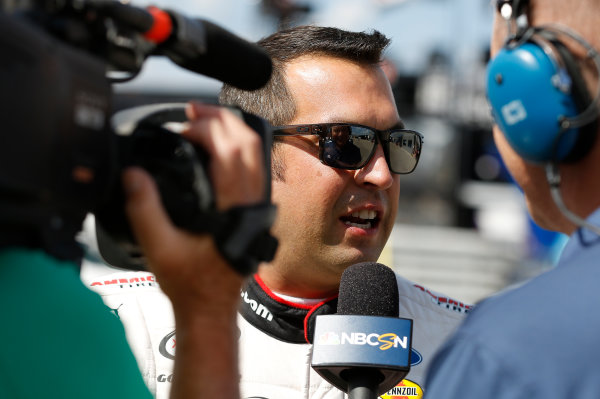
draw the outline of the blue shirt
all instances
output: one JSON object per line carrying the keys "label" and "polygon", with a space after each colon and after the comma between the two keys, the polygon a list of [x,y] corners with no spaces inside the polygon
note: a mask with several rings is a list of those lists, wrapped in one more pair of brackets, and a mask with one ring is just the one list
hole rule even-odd
{"label": "blue shirt", "polygon": [[[488,299],[479,304],[453,336],[439,351],[429,369],[424,397],[430,399],[477,398],[512,399],[561,398],[600,399],[600,237],[580,228],[571,237],[556,267],[515,289]],[[600,225],[600,208],[587,219],[591,224]]]}

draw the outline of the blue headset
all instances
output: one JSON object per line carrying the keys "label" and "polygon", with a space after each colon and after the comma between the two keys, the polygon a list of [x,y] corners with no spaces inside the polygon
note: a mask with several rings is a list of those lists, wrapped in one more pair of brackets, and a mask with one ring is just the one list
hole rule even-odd
{"label": "blue headset", "polygon": [[595,49],[579,35],[565,27],[555,25],[529,26],[527,18],[528,0],[498,0],[498,9],[509,26],[509,35],[503,47],[489,64],[487,74],[487,93],[494,119],[515,151],[523,158],[534,163],[555,162],[573,162],[583,157],[592,145],[596,135],[600,86],[593,99],[583,79],[575,57],[558,38],[567,37],[583,46],[594,63],[600,77],[600,57]]}

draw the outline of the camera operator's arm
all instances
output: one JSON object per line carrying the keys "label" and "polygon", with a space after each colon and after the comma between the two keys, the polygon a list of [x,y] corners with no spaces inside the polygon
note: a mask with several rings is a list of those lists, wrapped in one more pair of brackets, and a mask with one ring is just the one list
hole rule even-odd
{"label": "camera operator's arm", "polygon": [[[123,178],[127,197],[127,212],[138,240],[161,287],[173,303],[177,333],[177,348],[171,398],[214,397],[238,398],[237,330],[235,321],[242,279],[223,259],[216,248],[212,236],[205,234],[191,234],[173,226],[161,204],[157,190],[150,176],[141,169],[133,168],[126,171]],[[265,171],[260,138],[238,118],[226,110],[212,106],[193,104],[186,109],[191,127],[183,134],[190,140],[206,149],[210,157],[209,168],[218,209],[224,210],[236,205],[246,205],[263,201],[265,178]]]}

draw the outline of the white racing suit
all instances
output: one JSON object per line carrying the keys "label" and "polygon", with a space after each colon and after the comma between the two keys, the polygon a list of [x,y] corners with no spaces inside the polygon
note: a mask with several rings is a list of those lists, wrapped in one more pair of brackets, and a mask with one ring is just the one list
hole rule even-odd
{"label": "white racing suit", "polygon": [[[258,277],[254,276],[241,292],[241,306],[238,318],[239,336],[239,364],[241,397],[251,399],[344,399],[345,394],[321,378],[310,366],[312,345],[306,342],[305,325],[312,325],[316,314],[335,313],[337,299],[311,306],[293,304],[278,297],[265,287]],[[121,320],[125,326],[127,337],[148,386],[158,399],[168,399],[171,381],[176,340],[174,318],[170,302],[160,289],[151,273],[141,272],[117,271],[106,275],[83,277],[86,284],[101,295],[106,304]],[[411,370],[404,380],[381,398],[421,398],[426,370],[434,352],[462,320],[471,307],[437,294],[397,276],[399,292],[400,317],[413,319]]]}

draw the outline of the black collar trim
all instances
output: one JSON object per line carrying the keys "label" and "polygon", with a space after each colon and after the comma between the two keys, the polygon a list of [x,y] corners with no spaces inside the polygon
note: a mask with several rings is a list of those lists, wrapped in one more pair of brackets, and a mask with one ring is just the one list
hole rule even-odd
{"label": "black collar trim", "polygon": [[267,287],[256,273],[248,282],[241,292],[242,299],[239,311],[243,318],[255,327],[267,334],[275,338],[286,342],[302,344],[312,342],[312,336],[316,316],[323,314],[335,314],[337,307],[337,296],[325,300],[313,306],[294,303],[280,298]]}

